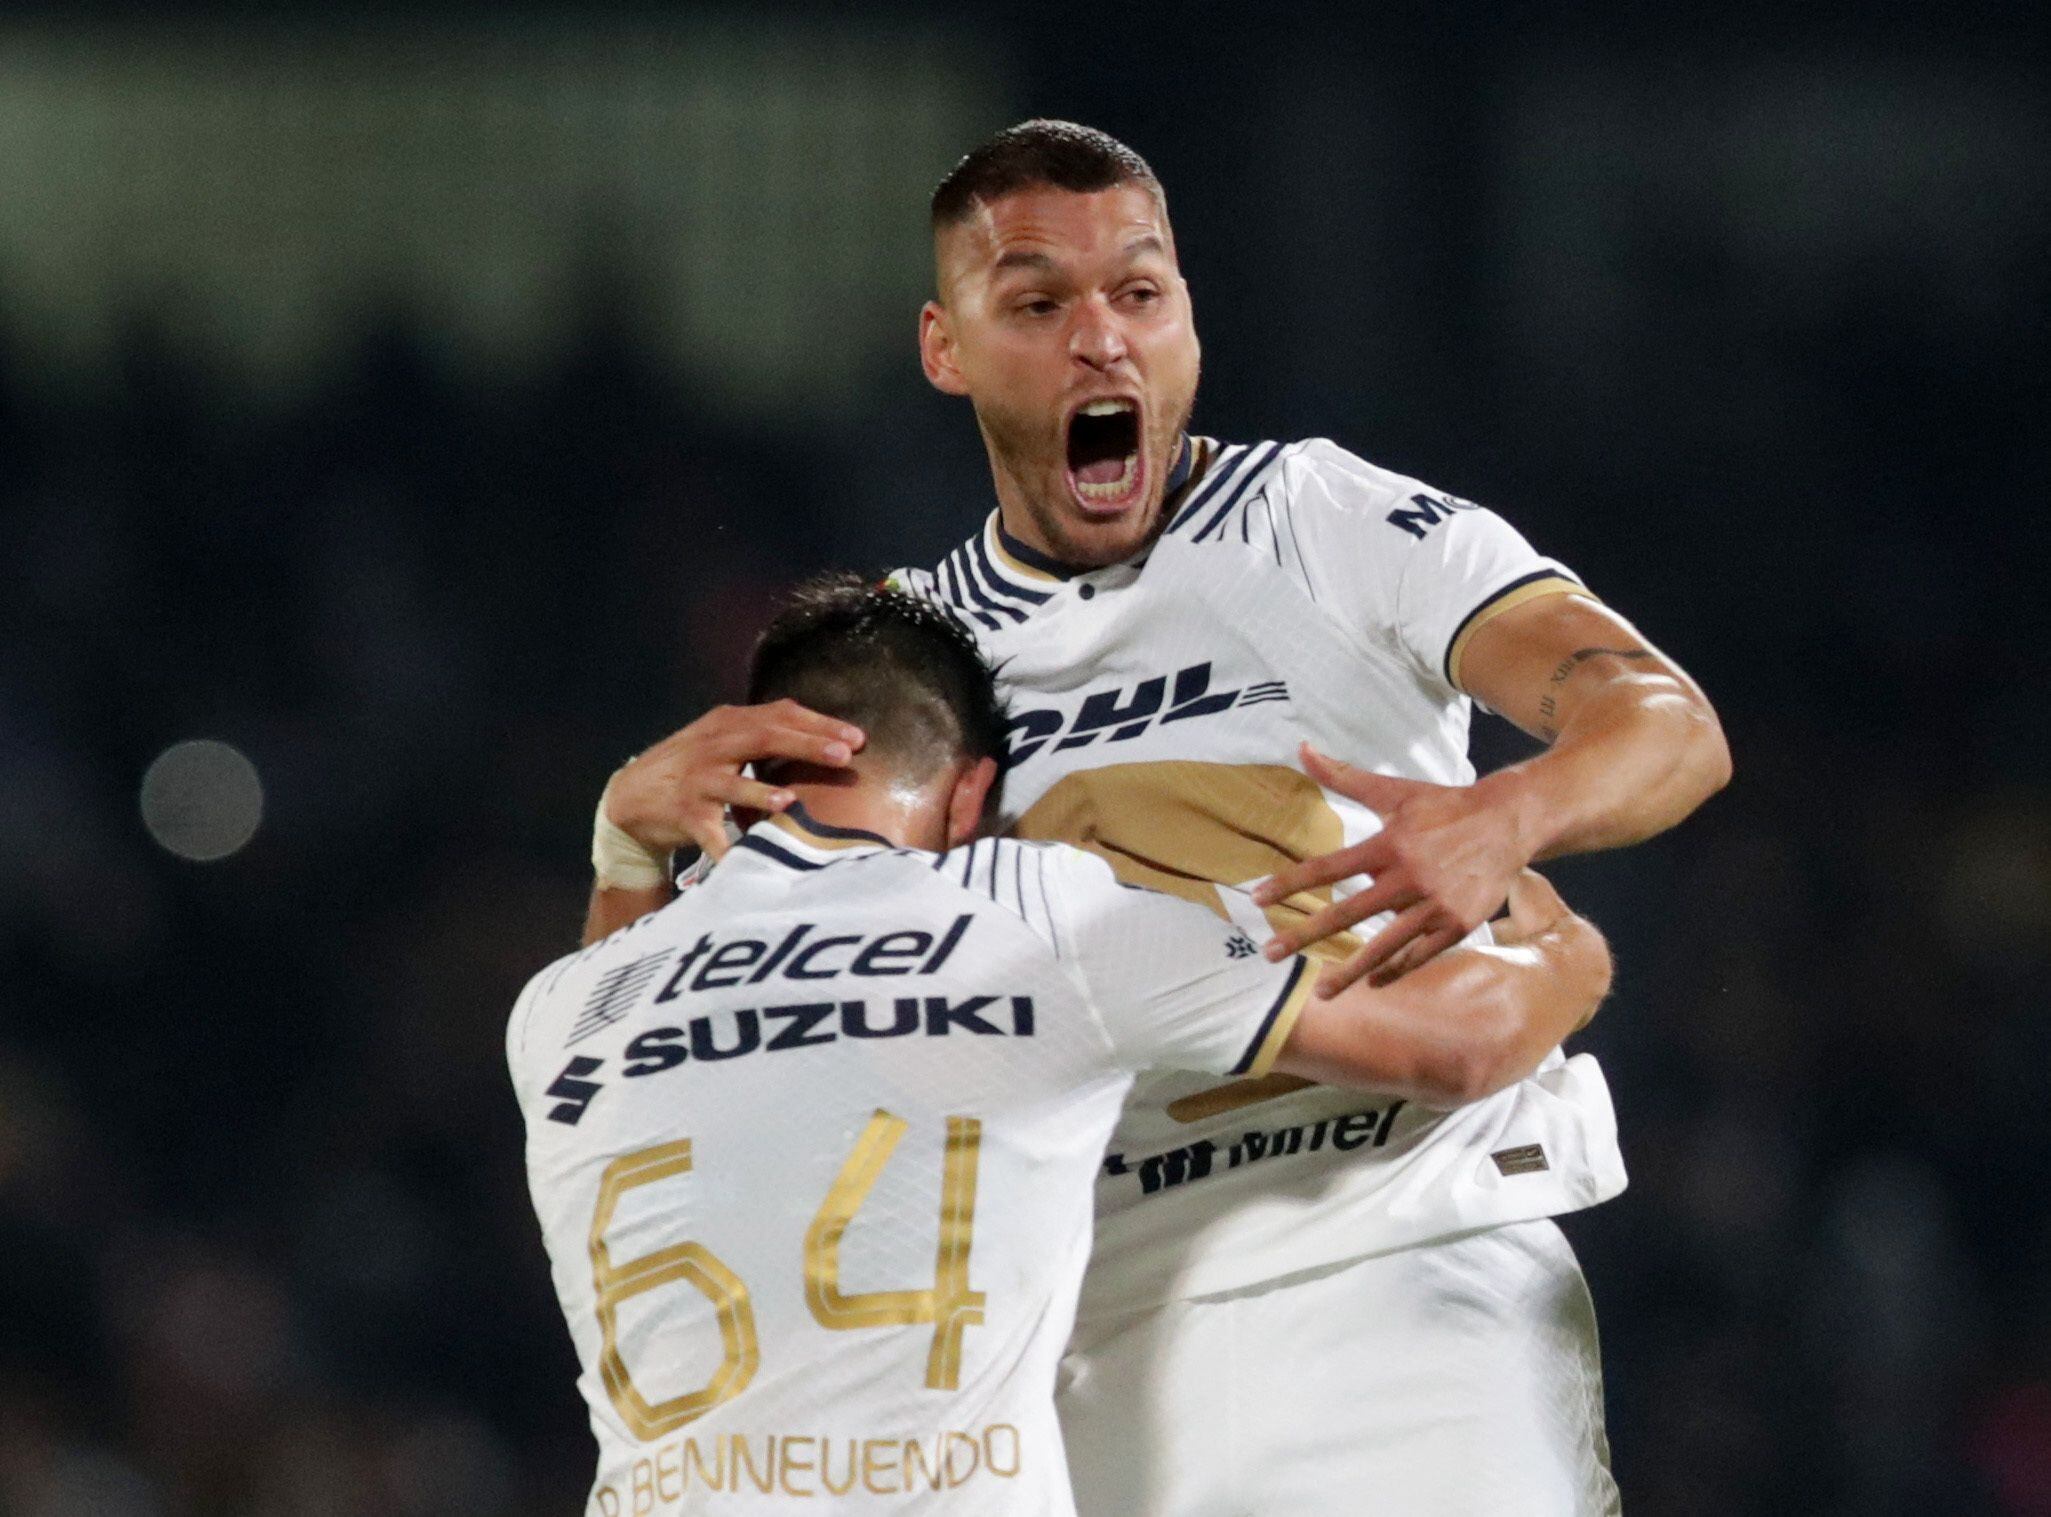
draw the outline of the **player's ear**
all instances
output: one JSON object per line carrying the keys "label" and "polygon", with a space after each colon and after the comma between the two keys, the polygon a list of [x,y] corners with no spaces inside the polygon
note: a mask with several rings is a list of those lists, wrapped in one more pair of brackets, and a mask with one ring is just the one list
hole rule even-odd
{"label": "player's ear", "polygon": [[995,759],[985,757],[965,766],[956,776],[949,798],[947,848],[952,849],[971,841],[980,835],[991,791],[999,773]]}
{"label": "player's ear", "polygon": [[919,341],[923,371],[931,384],[944,393],[959,396],[968,394],[968,386],[956,364],[954,339],[946,310],[938,301],[930,300],[921,309]]}

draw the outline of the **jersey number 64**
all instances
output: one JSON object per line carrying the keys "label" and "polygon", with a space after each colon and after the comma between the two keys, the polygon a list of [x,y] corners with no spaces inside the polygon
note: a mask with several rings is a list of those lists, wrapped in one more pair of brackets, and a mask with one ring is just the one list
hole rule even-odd
{"label": "jersey number 64", "polygon": [[[759,1344],[747,1286],[715,1254],[698,1242],[679,1243],[620,1264],[613,1261],[604,1237],[626,1191],[686,1174],[693,1168],[689,1138],[621,1155],[603,1171],[589,1239],[602,1348],[599,1370],[611,1402],[638,1440],[655,1440],[740,1394],[759,1367]],[[924,1383],[934,1390],[958,1388],[964,1330],[984,1320],[985,1295],[968,1287],[982,1123],[971,1117],[947,1117],[934,1282],[929,1288],[848,1293],[840,1287],[840,1247],[843,1236],[879,1178],[909,1124],[878,1108],[851,1151],[806,1232],[804,1250],[806,1300],[814,1320],[827,1329],[846,1330],[925,1323],[935,1327]],[[623,1302],[673,1283],[687,1283],[701,1292],[714,1307],[723,1343],[723,1361],[704,1386],[653,1404],[638,1390],[618,1348],[618,1312]]]}

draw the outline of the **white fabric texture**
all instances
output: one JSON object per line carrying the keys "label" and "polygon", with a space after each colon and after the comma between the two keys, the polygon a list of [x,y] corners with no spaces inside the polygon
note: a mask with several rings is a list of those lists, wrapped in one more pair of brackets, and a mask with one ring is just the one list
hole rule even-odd
{"label": "white fabric texture", "polygon": [[1411,1517],[1613,1517],[1621,1507],[1609,1470],[1594,1312],[1581,1271],[1556,1224],[1539,1220],[1091,1323],[1063,1361],[1060,1403],[1081,1517],[1351,1517],[1382,1512]]}

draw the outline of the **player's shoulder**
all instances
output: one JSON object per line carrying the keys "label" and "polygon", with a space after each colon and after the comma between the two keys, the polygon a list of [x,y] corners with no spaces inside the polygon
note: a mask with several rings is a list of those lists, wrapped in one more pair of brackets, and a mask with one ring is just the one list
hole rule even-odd
{"label": "player's shoulder", "polygon": [[1385,521],[1401,530],[1405,518],[1420,513],[1440,515],[1477,510],[1475,504],[1416,478],[1366,458],[1331,439],[1319,437],[1302,441],[1289,459],[1288,482],[1305,500],[1321,503],[1338,512]]}
{"label": "player's shoulder", "polygon": [[889,570],[881,579],[883,588],[925,600],[934,600],[937,596],[937,587],[933,571],[929,569],[906,566]]}
{"label": "player's shoulder", "polygon": [[928,856],[934,878],[971,897],[985,914],[994,906],[1001,917],[1015,920],[1033,933],[1057,959],[1074,960],[1082,946],[1081,937],[1116,936],[1119,924],[1143,916],[1142,903],[1170,903],[1171,909],[1187,905],[1156,891],[1123,882],[1104,858],[1068,843],[985,838],[943,854]]}
{"label": "player's shoulder", "polygon": [[1164,536],[1196,543],[1242,539],[1242,526],[1254,518],[1259,505],[1282,480],[1287,460],[1305,445],[1281,441],[1228,442],[1206,437],[1190,437],[1186,479],[1174,489],[1166,505]]}
{"label": "player's shoulder", "polygon": [[545,1029],[556,1008],[571,1001],[589,978],[592,964],[606,951],[610,939],[605,939],[554,960],[530,977],[516,998],[508,1018],[505,1033],[506,1058],[517,1085],[532,1049],[543,1044],[553,1045]]}
{"label": "player's shoulder", "polygon": [[1057,958],[1063,955],[1065,944],[1059,916],[1065,893],[1073,889],[1072,857],[1086,860],[1089,856],[1065,844],[1023,841],[1009,838],[983,838],[929,858],[934,879],[970,897],[977,911],[987,912],[993,907],[1030,930]]}
{"label": "player's shoulder", "polygon": [[1036,609],[1048,603],[1060,587],[1062,570],[1002,533],[994,512],[974,533],[947,553],[931,568],[902,568],[891,571],[884,582],[887,586],[942,606],[978,636],[1002,633],[1023,625]]}
{"label": "player's shoulder", "polygon": [[1190,477],[1171,504],[1166,533],[1192,543],[1251,542],[1270,536],[1285,543],[1299,513],[1374,518],[1407,508],[1411,497],[1423,494],[1453,510],[1466,507],[1414,478],[1374,463],[1328,437],[1311,437],[1291,441],[1225,442],[1207,438],[1193,438]]}

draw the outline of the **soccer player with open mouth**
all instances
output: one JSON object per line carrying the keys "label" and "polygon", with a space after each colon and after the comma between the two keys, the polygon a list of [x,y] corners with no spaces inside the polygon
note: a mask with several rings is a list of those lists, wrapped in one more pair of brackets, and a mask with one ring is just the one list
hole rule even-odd
{"label": "soccer player with open mouth", "polygon": [[[1103,861],[1075,848],[979,836],[1006,735],[993,677],[972,636],[944,608],[845,575],[803,588],[758,645],[749,686],[757,702],[789,700],[863,726],[867,742],[850,769],[788,761],[768,772],[795,800],[751,829],[694,890],[533,979],[508,1022],[507,1056],[527,1129],[526,1163],[600,1454],[589,1509],[597,1516],[781,1510],[791,1498],[823,1498],[830,1512],[1070,1517],[1076,1512],[1055,1401],[1056,1374],[1090,1248],[1093,1179],[1136,1072],[1183,1069],[1210,1080],[1286,1070],[1339,1083],[1390,1111],[1407,1100],[1457,1105],[1518,1080],[1595,1007],[1610,981],[1602,938],[1528,872],[1513,895],[1518,943],[1451,953],[1404,982],[1317,999],[1306,959],[1269,963],[1241,928],[1173,895],[1125,888]],[[1372,1144],[1377,1121],[1361,1115],[1333,1141]]]}
{"label": "soccer player with open mouth", "polygon": [[[1015,837],[1080,843],[1126,880],[1203,904],[1278,959],[1306,950],[1321,958],[1320,992],[1404,976],[1462,942],[1480,942],[1523,866],[1546,857],[1628,845],[1676,825],[1729,779],[1730,758],[1714,709],[1686,673],[1493,511],[1376,465],[1325,439],[1231,444],[1191,432],[1201,353],[1160,182],[1132,149],[1088,127],[1039,120],[1006,130],[970,153],[936,190],[932,207],[937,290],[920,315],[920,361],[935,388],[970,401],[990,462],[997,509],[941,563],[893,579],[961,615],[998,668],[1011,722],[1001,822]],[[1098,1177],[1095,1249],[1064,1374],[1062,1410],[1080,1510],[1109,1517],[1214,1512],[1343,1517],[1365,1510],[1570,1517],[1614,1511],[1590,1293],[1555,1218],[1617,1194],[1625,1180],[1608,1090],[1592,1056],[1559,1052],[1510,1087],[1452,1113],[1413,1103],[1366,1126],[1360,1095],[1292,1079],[1149,1077],[1136,1084]],[[789,797],[744,770],[757,757],[845,765],[863,738],[842,721],[781,707],[721,709],[657,746],[614,781],[604,812],[650,854],[687,843],[724,851],[727,806],[776,811]],[[1533,758],[1477,779],[1465,747],[1476,700],[1547,745]],[[601,933],[668,899],[661,884],[594,891],[591,930]]]}

